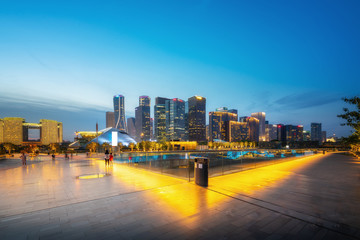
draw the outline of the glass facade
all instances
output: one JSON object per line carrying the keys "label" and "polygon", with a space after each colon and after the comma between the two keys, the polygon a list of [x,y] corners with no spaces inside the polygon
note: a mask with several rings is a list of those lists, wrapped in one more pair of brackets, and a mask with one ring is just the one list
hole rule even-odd
{"label": "glass facade", "polygon": [[259,121],[259,141],[264,141],[266,140],[265,127],[265,112],[256,112],[258,113],[253,113],[252,112],[251,117],[257,118]]}
{"label": "glass facade", "polygon": [[126,131],[125,114],[125,107],[124,96],[122,95],[117,95],[113,97],[114,108],[115,124],[115,128],[116,128],[122,131]]}
{"label": "glass facade", "polygon": [[206,141],[206,98],[198,96],[194,96],[188,99],[188,121],[189,141],[194,141],[201,142]]}
{"label": "glass facade", "polygon": [[322,138],[322,128],[321,123],[311,123],[311,141],[316,141],[321,142]]}
{"label": "glass facade", "polygon": [[230,129],[229,138],[229,142],[233,142],[248,141],[250,136],[250,131],[249,124],[246,122],[229,121],[229,131]]}
{"label": "glass facade", "polygon": [[154,125],[155,139],[159,142],[167,141],[166,140],[166,115],[165,104],[165,102],[170,99],[158,97],[155,99],[154,112]]}
{"label": "glass facade", "polygon": [[136,140],[139,141],[146,141],[150,140],[150,97],[146,96],[140,96],[139,99],[139,105],[135,110],[135,118],[136,136]]}
{"label": "glass facade", "polygon": [[166,116],[166,137],[168,141],[178,140],[181,141],[185,139],[185,102],[182,100],[177,98],[173,98],[175,99],[166,100],[165,106]]}
{"label": "glass facade", "polygon": [[225,141],[229,141],[230,138],[229,133],[230,133],[229,128],[229,121],[237,121],[238,117],[238,115],[234,113],[227,112],[226,108],[225,110],[221,111],[211,112],[209,114],[209,133],[210,141],[219,140]]}

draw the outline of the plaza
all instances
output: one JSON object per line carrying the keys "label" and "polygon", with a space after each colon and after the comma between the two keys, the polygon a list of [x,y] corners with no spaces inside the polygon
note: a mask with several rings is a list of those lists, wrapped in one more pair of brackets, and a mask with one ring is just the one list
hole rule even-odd
{"label": "plaza", "polygon": [[204,188],[186,180],[117,163],[107,167],[102,159],[90,158],[80,155],[67,160],[60,156],[53,162],[49,156],[42,156],[38,159],[28,161],[28,166],[22,166],[19,159],[0,160],[0,239],[360,239],[360,216],[359,195],[360,161],[355,157],[341,153],[329,153],[311,156],[236,173],[209,178],[209,187]]}

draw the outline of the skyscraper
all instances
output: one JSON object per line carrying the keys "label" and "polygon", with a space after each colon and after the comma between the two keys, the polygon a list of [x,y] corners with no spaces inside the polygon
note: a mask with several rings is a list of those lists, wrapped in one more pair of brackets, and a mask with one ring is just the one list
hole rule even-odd
{"label": "skyscraper", "polygon": [[125,107],[124,96],[122,95],[115,95],[113,99],[114,106],[115,124],[115,128],[116,128],[122,131],[126,131],[125,114]]}
{"label": "skyscraper", "polygon": [[166,130],[167,140],[173,141],[174,140],[184,140],[185,136],[185,103],[182,99],[175,98],[173,99],[166,100],[165,106],[166,114]]}
{"label": "skyscraper", "polygon": [[166,115],[165,104],[168,99],[166,98],[158,97],[155,99],[154,112],[154,126],[155,138],[158,142],[165,141],[166,141]]}
{"label": "skyscraper", "polygon": [[188,115],[188,119],[189,139],[190,141],[194,141],[201,142],[206,141],[206,98],[198,96],[194,96],[188,99],[188,108],[189,110]]}
{"label": "skyscraper", "polygon": [[229,126],[229,121],[237,121],[238,117],[238,115],[237,114],[228,112],[227,108],[218,108],[217,111],[209,113],[209,139],[210,141],[219,140],[226,141],[230,141],[229,130],[230,124]]}
{"label": "skyscraper", "polygon": [[311,141],[316,141],[321,142],[322,138],[322,130],[321,123],[311,123]]}
{"label": "skyscraper", "polygon": [[245,119],[242,120],[246,122],[249,124],[250,134],[249,139],[250,141],[259,142],[259,120],[256,118],[252,117],[248,117]]}
{"label": "skyscraper", "polygon": [[129,117],[131,118],[127,118],[127,131],[128,135],[134,139],[136,138],[136,133],[135,122],[135,118],[133,117]]}
{"label": "skyscraper", "polygon": [[135,121],[136,133],[137,141],[142,141],[142,140],[146,141],[150,140],[150,97],[146,96],[140,96],[139,99],[139,105],[135,110]]}
{"label": "skyscraper", "polygon": [[265,131],[265,112],[256,112],[258,113],[253,113],[252,112],[251,117],[254,117],[258,119],[259,121],[259,141],[264,141],[266,140]]}
{"label": "skyscraper", "polygon": [[250,134],[249,122],[241,122],[233,121],[229,121],[229,142],[239,142],[245,140],[249,140]]}
{"label": "skyscraper", "polygon": [[322,141],[321,142],[323,143],[327,141],[327,132],[326,131],[322,131]]}
{"label": "skyscraper", "polygon": [[106,112],[106,128],[110,128],[108,127],[114,128],[115,126],[115,117],[114,112]]}

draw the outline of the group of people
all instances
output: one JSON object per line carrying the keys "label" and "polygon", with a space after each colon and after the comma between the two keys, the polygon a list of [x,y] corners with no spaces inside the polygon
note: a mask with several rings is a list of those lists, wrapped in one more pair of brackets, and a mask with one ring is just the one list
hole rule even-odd
{"label": "group of people", "polygon": [[109,166],[110,163],[113,164],[113,156],[111,152],[110,154],[108,150],[106,150],[105,153],[105,165]]}

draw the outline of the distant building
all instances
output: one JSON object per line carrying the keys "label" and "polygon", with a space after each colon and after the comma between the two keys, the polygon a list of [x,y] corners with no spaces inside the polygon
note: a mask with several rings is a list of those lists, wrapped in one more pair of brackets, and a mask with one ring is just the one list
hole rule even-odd
{"label": "distant building", "polygon": [[[61,143],[63,140],[63,128],[62,123],[53,120],[41,119],[39,123],[26,123],[24,118],[12,117],[8,117],[0,120],[0,143],[11,143],[17,145],[19,145],[34,142],[44,145],[47,145],[51,143]],[[34,140],[29,137],[29,130],[38,131],[39,139]]]}
{"label": "distant building", "polygon": [[188,104],[189,110],[188,117],[189,141],[193,141],[202,142],[206,141],[206,98],[198,96],[194,96],[188,99]]}
{"label": "distant building", "polygon": [[250,132],[249,123],[247,122],[241,122],[233,121],[229,121],[229,142],[233,142],[248,141],[250,138]]}
{"label": "distant building", "polygon": [[249,139],[250,141],[259,142],[259,120],[257,118],[253,117],[247,117],[246,119],[242,119],[249,124],[250,134]]}
{"label": "distant building", "polygon": [[209,125],[206,125],[206,140],[209,141]]}
{"label": "distant building", "polygon": [[153,131],[154,127],[154,119],[152,118],[150,118],[150,139],[153,140],[154,140],[154,129]]}
{"label": "distant building", "polygon": [[303,141],[311,141],[311,136],[309,131],[305,131],[304,129],[303,134]]}
{"label": "distant building", "polygon": [[265,131],[265,137],[266,141],[270,141],[277,140],[277,125],[275,124],[269,124],[268,120],[267,122],[266,120]]}
{"label": "distant building", "polygon": [[135,122],[135,118],[133,117],[129,117],[131,118],[127,118],[127,132],[130,137],[134,139],[136,138],[136,133]]}
{"label": "distant building", "polygon": [[139,105],[135,110],[135,117],[136,137],[136,141],[146,141],[150,140],[150,97],[146,96],[140,96],[139,99]]}
{"label": "distant building", "polygon": [[286,141],[286,130],[285,125],[281,124],[277,124],[277,140],[285,143]]}
{"label": "distant building", "polygon": [[236,109],[229,109],[228,112],[233,113],[238,115],[238,110]]}
{"label": "distant building", "polygon": [[110,128],[108,127],[114,128],[115,126],[115,117],[114,112],[106,112],[106,128]]}
{"label": "distant building", "polygon": [[166,141],[166,108],[165,110],[166,101],[170,99],[167,98],[157,97],[156,99],[155,97],[154,114],[154,132],[155,136],[154,136],[157,141],[160,142]]}
{"label": "distant building", "polygon": [[182,99],[175,98],[173,99],[166,100],[165,104],[166,116],[166,132],[167,140],[170,141],[178,140],[179,141],[183,141],[185,137],[185,103]]}
{"label": "distant building", "polygon": [[296,126],[292,125],[285,125],[286,137],[286,142],[292,142],[299,141],[303,141],[303,126],[301,125]]}
{"label": "distant building", "polygon": [[185,101],[185,116],[184,114],[185,128],[184,141],[188,141],[189,139],[189,102],[187,101]]}
{"label": "distant building", "polygon": [[243,117],[239,117],[239,122],[246,122],[248,117],[249,116],[241,116]]}
{"label": "distant building", "polygon": [[114,108],[115,124],[115,128],[116,128],[122,131],[126,131],[125,114],[125,100],[123,95],[117,95],[113,97]]}
{"label": "distant building", "polygon": [[321,142],[322,140],[322,132],[321,123],[311,123],[311,141],[316,141]]}
{"label": "distant building", "polygon": [[229,132],[230,134],[229,125],[229,121],[234,121],[236,122],[238,118],[237,114],[232,113],[228,112],[226,108],[218,108],[217,111],[209,113],[209,140],[212,141],[216,140],[229,141],[230,139]]}
{"label": "distant building", "polygon": [[326,131],[322,131],[322,143],[326,142],[327,138],[327,132]]}
{"label": "distant building", "polygon": [[265,131],[265,112],[256,112],[258,113],[253,113],[252,112],[251,117],[257,118],[259,121],[259,141],[264,141],[266,140]]}

